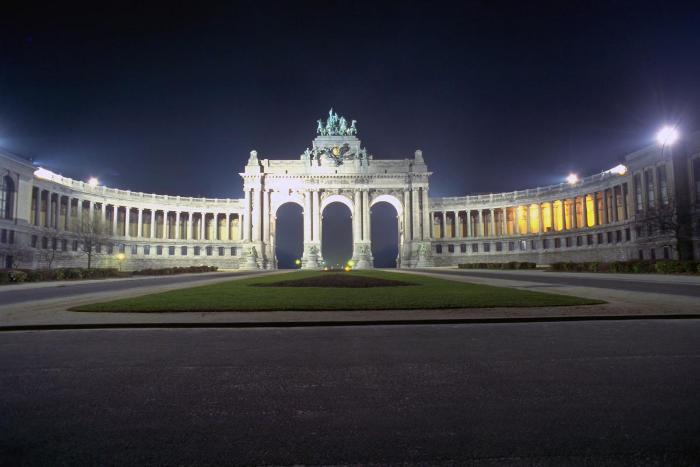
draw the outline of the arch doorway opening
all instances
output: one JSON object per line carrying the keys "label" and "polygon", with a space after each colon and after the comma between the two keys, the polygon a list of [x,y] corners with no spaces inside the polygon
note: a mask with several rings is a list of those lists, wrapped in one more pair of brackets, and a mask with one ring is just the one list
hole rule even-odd
{"label": "arch doorway opening", "polygon": [[302,257],[303,251],[303,220],[302,207],[295,203],[285,203],[279,207],[276,213],[275,224],[275,237],[274,241],[275,249],[275,254],[278,269],[298,269],[299,267],[295,262]]}
{"label": "arch doorway opening", "polygon": [[330,268],[343,268],[347,262],[352,258],[353,250],[352,225],[351,211],[347,206],[339,202],[332,202],[322,210],[322,226],[321,230],[322,246],[322,254],[325,265]]}
{"label": "arch doorway opening", "polygon": [[396,208],[386,201],[381,201],[372,206],[370,214],[371,218],[370,223],[372,250],[375,268],[396,268],[399,251],[399,233],[398,214]]}

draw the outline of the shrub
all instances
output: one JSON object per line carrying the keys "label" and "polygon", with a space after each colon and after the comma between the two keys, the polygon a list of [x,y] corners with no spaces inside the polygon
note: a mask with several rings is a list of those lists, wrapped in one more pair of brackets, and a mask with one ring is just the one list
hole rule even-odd
{"label": "shrub", "polygon": [[0,270],[0,284],[11,283],[18,283],[25,282],[27,278],[27,273],[21,270],[15,270],[10,269],[6,270]]}
{"label": "shrub", "polygon": [[213,266],[192,266],[188,267],[174,267],[170,268],[150,269],[145,269],[133,272],[134,275],[170,275],[188,273],[194,273],[213,272],[218,270],[218,268]]}

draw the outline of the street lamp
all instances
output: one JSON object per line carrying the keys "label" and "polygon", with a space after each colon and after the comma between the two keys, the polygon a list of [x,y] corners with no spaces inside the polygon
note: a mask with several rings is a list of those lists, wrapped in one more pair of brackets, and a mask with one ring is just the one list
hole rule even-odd
{"label": "street lamp", "polygon": [[119,269],[121,272],[122,268],[122,264],[125,258],[125,254],[123,253],[118,253],[116,257],[119,262]]}
{"label": "street lamp", "polygon": [[674,127],[670,126],[664,126],[657,132],[656,136],[658,144],[664,147],[672,145],[677,141],[680,135],[678,130]]}
{"label": "street lamp", "polygon": [[579,180],[578,176],[576,174],[572,173],[571,173],[566,177],[566,181],[570,184],[572,185],[578,182]]}

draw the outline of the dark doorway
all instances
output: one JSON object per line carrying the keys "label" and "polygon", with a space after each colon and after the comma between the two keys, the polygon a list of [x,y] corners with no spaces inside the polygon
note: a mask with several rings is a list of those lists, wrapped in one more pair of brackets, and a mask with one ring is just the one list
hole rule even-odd
{"label": "dark doorway", "polygon": [[277,260],[277,267],[280,269],[294,269],[299,267],[295,263],[296,260],[301,258],[303,253],[303,215],[301,206],[294,203],[285,203],[277,211],[276,216],[275,253]]}
{"label": "dark doorway", "polygon": [[397,212],[393,205],[386,202],[380,202],[371,207],[371,220],[370,224],[371,230],[372,252],[374,259],[374,267],[379,268],[396,268],[396,261],[398,254],[398,225]]}

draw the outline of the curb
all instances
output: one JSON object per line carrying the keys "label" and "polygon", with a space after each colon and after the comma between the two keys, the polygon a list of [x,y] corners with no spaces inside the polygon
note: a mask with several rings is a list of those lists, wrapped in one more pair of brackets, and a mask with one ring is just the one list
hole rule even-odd
{"label": "curb", "polygon": [[285,328],[308,327],[338,327],[361,326],[464,324],[498,324],[521,323],[557,322],[603,321],[659,320],[668,319],[700,319],[700,314],[661,314],[657,315],[614,315],[580,316],[530,317],[480,318],[448,318],[444,319],[434,318],[427,319],[373,320],[315,321],[275,322],[241,322],[201,323],[183,322],[161,323],[116,323],[94,324],[59,324],[0,326],[0,332],[36,331],[79,330],[141,329],[236,328]]}

